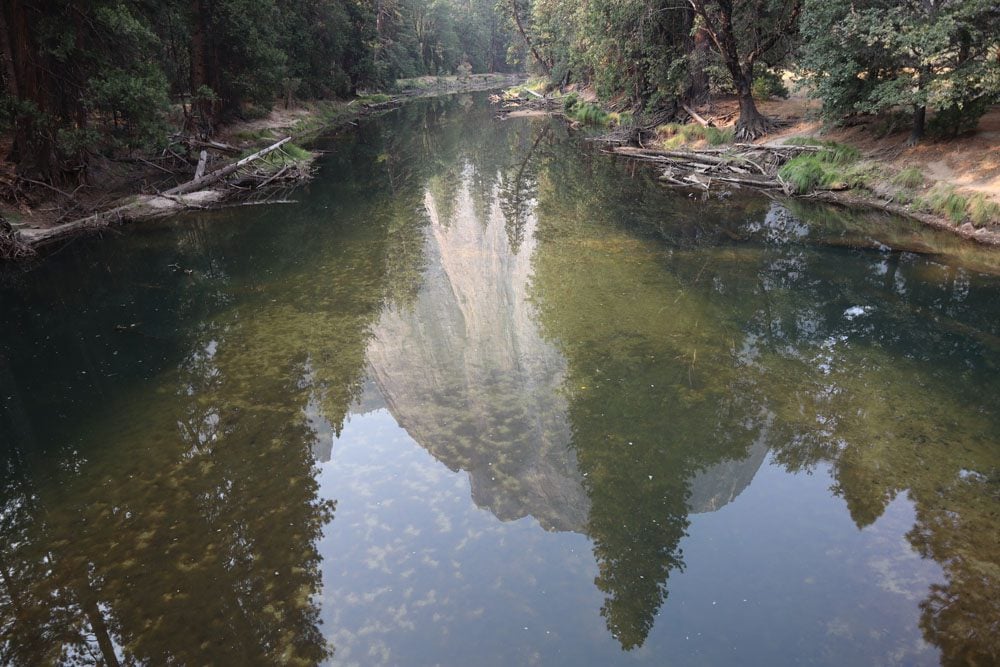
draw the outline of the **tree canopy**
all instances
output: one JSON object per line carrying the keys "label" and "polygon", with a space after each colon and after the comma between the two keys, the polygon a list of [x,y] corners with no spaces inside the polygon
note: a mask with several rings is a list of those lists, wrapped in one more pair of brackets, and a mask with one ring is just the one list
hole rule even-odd
{"label": "tree canopy", "polygon": [[52,182],[84,180],[90,154],[147,148],[163,142],[167,113],[182,113],[189,131],[210,135],[220,122],[267,111],[278,99],[344,97],[360,91],[390,88],[399,77],[531,69],[559,87],[575,82],[593,86],[601,98],[632,109],[673,113],[712,94],[734,95],[740,103],[736,139],[753,140],[770,130],[770,123],[756,107],[755,88],[791,71],[807,82],[832,121],[853,114],[895,114],[912,123],[911,141],[920,140],[926,126],[940,137],[971,129],[1000,92],[1000,10],[991,0],[419,0],[9,0],[0,11],[0,122],[13,133],[12,159],[24,175]]}

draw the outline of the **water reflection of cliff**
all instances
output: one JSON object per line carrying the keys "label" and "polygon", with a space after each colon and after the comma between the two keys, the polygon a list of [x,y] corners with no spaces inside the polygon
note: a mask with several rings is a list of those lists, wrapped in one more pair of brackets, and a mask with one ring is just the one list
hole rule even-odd
{"label": "water reflection of cliff", "polygon": [[582,530],[590,507],[574,457],[568,446],[570,434],[562,388],[566,364],[558,351],[541,339],[527,295],[534,240],[529,226],[519,253],[512,251],[501,212],[495,203],[480,220],[466,182],[446,208],[449,217],[442,218],[442,204],[428,191],[425,204],[432,218],[425,249],[431,267],[413,306],[390,309],[382,316],[367,352],[372,372],[392,414],[411,436],[450,468],[469,472],[474,500],[504,521],[531,515],[550,530]]}
{"label": "water reflection of cliff", "polygon": [[536,163],[546,160],[543,125],[521,149],[530,155],[511,169],[509,180],[500,179],[485,207],[465,177],[450,194],[428,190],[424,201],[431,220],[424,249],[429,268],[413,303],[384,311],[367,351],[372,376],[393,417],[419,443],[451,469],[468,471],[474,501],[504,521],[531,515],[547,530],[574,530],[592,538],[600,572],[596,584],[608,597],[602,612],[610,630],[626,649],[642,645],[666,596],[669,573],[684,566],[679,547],[691,513],[714,511],[726,505],[748,486],[767,453],[766,419],[755,419],[759,406],[732,396],[725,382],[733,379],[732,373],[712,377],[720,364],[710,356],[693,370],[679,346],[703,338],[706,351],[716,343],[696,332],[701,314],[692,300],[668,313],[649,305],[678,292],[656,263],[656,250],[618,234],[596,234],[589,225],[576,236],[550,226],[540,235],[534,200],[543,182]]}

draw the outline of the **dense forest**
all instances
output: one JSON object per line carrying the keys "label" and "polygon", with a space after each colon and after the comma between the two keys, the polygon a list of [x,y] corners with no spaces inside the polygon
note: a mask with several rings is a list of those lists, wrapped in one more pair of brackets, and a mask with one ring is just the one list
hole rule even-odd
{"label": "dense forest", "polygon": [[0,12],[0,39],[4,61],[2,123],[15,137],[9,157],[21,174],[51,182],[84,180],[88,158],[94,151],[119,152],[156,146],[163,141],[169,121],[205,135],[227,120],[265,112],[280,99],[345,97],[363,90],[391,90],[399,77],[525,70],[541,75],[554,86],[592,85],[603,100],[636,111],[670,113],[712,95],[735,95],[740,103],[735,138],[748,141],[767,133],[771,125],[754,100],[783,92],[782,74],[790,70],[807,82],[829,119],[840,120],[855,114],[892,114],[912,126],[911,143],[928,133],[954,135],[973,127],[1000,91],[1000,8],[991,0],[500,0],[196,0],[10,0]]}
{"label": "dense forest", "polygon": [[507,71],[511,32],[494,11],[492,0],[26,0],[12,0],[0,12],[0,46],[4,58],[2,124],[15,135],[10,158],[22,173],[52,181],[67,181],[87,167],[88,154],[96,150],[117,151],[154,147],[163,141],[170,120],[180,118],[189,131],[209,135],[220,122],[267,112],[277,99],[346,97],[363,90],[391,89],[397,78],[465,72]]}

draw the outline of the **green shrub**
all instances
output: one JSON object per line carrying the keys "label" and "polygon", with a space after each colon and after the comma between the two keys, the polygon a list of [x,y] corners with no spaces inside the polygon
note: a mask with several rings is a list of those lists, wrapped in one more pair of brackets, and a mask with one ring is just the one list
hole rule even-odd
{"label": "green shrub", "polygon": [[794,137],[789,139],[785,143],[786,145],[809,146],[813,146],[825,149],[814,154],[819,160],[833,164],[848,164],[855,161],[860,158],[860,152],[854,147],[830,141],[824,141],[809,137]]}
{"label": "green shrub", "polygon": [[698,124],[684,124],[672,123],[658,127],[658,133],[667,136],[663,143],[664,147],[673,148],[703,140],[710,145],[715,146],[731,143],[734,139],[734,130],[731,126],[726,128],[704,127]]}
{"label": "green shrub", "polygon": [[[292,142],[287,142],[281,146],[279,150],[274,151],[261,158],[260,162],[267,165],[274,167],[284,166],[290,162],[296,162],[310,159],[313,155],[311,152],[299,146]],[[257,151],[259,149],[251,149],[243,152],[243,158]]]}
{"label": "green shrub", "polygon": [[767,70],[759,75],[752,81],[751,92],[754,98],[761,100],[768,100],[777,97],[783,99],[788,99],[789,92],[780,75],[774,72]]}
{"label": "green shrub", "polygon": [[779,176],[791,185],[796,193],[802,194],[820,187],[834,187],[839,186],[855,188],[868,186],[875,176],[875,167],[866,163],[858,163],[860,152],[854,147],[834,142],[823,141],[809,137],[794,137],[785,142],[787,145],[812,146],[822,149],[815,152],[801,154],[790,160],[779,169]]}
{"label": "green shrub", "polygon": [[597,106],[586,102],[579,102],[570,114],[575,119],[584,124],[603,125],[607,124],[610,117],[604,110]]}
{"label": "green shrub", "polygon": [[1000,225],[1000,205],[980,192],[968,198],[967,209],[969,217],[973,225],[979,227],[991,225]]}
{"label": "green shrub", "polygon": [[957,224],[962,222],[966,216],[967,201],[965,197],[957,193],[953,186],[942,183],[938,183],[925,195],[917,200],[916,204],[918,208],[945,216],[953,222]]}
{"label": "green shrub", "polygon": [[927,134],[934,138],[953,138],[957,136],[975,131],[981,117],[985,114],[989,107],[988,99],[984,96],[977,99],[951,105],[937,111],[927,122]]}
{"label": "green shrub", "polygon": [[908,167],[895,175],[892,180],[893,183],[902,187],[913,189],[922,186],[924,182],[924,176],[920,169],[916,167]]}
{"label": "green shrub", "polygon": [[387,102],[391,100],[391,96],[383,93],[376,93],[357,97],[358,101],[364,104],[377,104]]}
{"label": "green shrub", "polygon": [[735,131],[733,127],[721,128],[711,127],[703,128],[704,132],[704,137],[708,144],[712,146],[716,146],[725,144],[732,143],[735,135]]}
{"label": "green shrub", "polygon": [[799,194],[807,193],[819,187],[828,185],[828,173],[825,164],[815,155],[802,155],[790,160],[780,168],[779,173],[780,178],[791,185],[794,191]]}
{"label": "green shrub", "polygon": [[309,159],[313,156],[311,152],[291,142],[287,142],[281,148],[291,160],[299,161]]}
{"label": "green shrub", "polygon": [[579,99],[576,93],[571,93],[565,96],[563,100],[563,109],[567,114],[571,113],[578,103]]}

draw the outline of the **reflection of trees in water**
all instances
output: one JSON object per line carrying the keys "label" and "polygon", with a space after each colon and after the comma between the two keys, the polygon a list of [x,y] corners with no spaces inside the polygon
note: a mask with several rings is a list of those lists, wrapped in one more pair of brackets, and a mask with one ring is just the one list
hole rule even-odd
{"label": "reflection of trees in water", "polygon": [[524,239],[524,232],[529,216],[534,213],[537,184],[537,161],[533,160],[541,142],[552,134],[552,128],[550,124],[537,125],[533,123],[518,129],[526,129],[535,136],[519,163],[502,171],[499,179],[498,198],[500,208],[504,215],[505,227],[511,251],[516,254],[519,250]]}
{"label": "reflection of trees in water", "polygon": [[776,414],[772,445],[775,459],[794,471],[829,462],[836,482],[833,491],[841,496],[859,529],[874,523],[897,494],[905,492],[916,510],[916,523],[906,538],[922,556],[932,558],[942,566],[948,583],[933,586],[921,606],[921,625],[926,639],[939,647],[946,664],[985,664],[1000,658],[995,622],[1000,616],[1000,545],[995,527],[1000,505],[996,474],[1000,464],[993,439],[1000,413],[995,378],[997,335],[993,297],[994,284],[959,267],[948,267],[902,252],[879,253],[838,264],[805,246],[779,245],[743,249],[742,257],[711,278],[744,306],[733,320],[742,323],[742,362],[754,380],[756,395]]}
{"label": "reflection of trees in water", "polygon": [[[367,342],[384,305],[405,305],[418,292],[423,261],[423,183],[436,172],[420,156],[436,153],[439,133],[457,140],[462,131],[406,134],[370,128],[345,143],[328,168],[345,174],[334,186],[314,192],[302,205],[302,216],[275,226],[251,226],[238,235],[231,230],[184,232],[176,249],[179,266],[210,267],[174,281],[180,304],[168,303],[167,314],[185,310],[196,316],[185,334],[186,355],[176,370],[163,372],[152,390],[108,391],[91,408],[96,416],[75,432],[74,445],[34,466],[20,463],[7,479],[0,551],[0,662],[15,664],[78,663],[152,663],[316,664],[329,656],[314,599],[320,585],[317,540],[332,516],[333,504],[318,500],[311,451],[316,436],[309,420],[323,418],[338,432],[363,383]],[[114,310],[135,287],[131,280],[117,291],[105,289],[93,306],[106,330],[120,323]],[[11,467],[34,450],[24,441],[4,461]],[[216,312],[208,317],[192,306],[209,293]],[[4,431],[17,433],[18,414],[4,410]],[[19,385],[18,371],[4,374],[4,383]],[[137,265],[135,283],[152,281]],[[152,348],[165,339],[148,337],[140,343]],[[390,156],[387,160],[364,159],[372,151]],[[427,123],[444,122],[430,114]]]}
{"label": "reflection of trees in water", "polygon": [[[1000,657],[995,621],[1000,617],[1000,570],[996,520],[1000,506],[996,474],[1000,466],[991,436],[997,429],[996,359],[998,335],[992,281],[979,284],[971,272],[898,252],[873,253],[840,263],[810,244],[874,247],[886,240],[925,243],[884,224],[872,240],[872,224],[814,210],[806,227],[779,208],[744,207],[733,201],[721,212],[713,201],[687,207],[635,180],[623,180],[608,161],[575,155],[551,160],[539,171],[539,237],[534,288],[544,331],[567,356],[573,441],[592,504],[589,527],[601,571],[596,583],[608,595],[602,614],[625,648],[641,645],[666,594],[668,573],[684,566],[678,545],[687,525],[686,497],[692,475],[714,462],[742,456],[764,426],[776,459],[793,471],[830,463],[839,493],[860,528],[874,522],[898,493],[906,492],[916,508],[916,524],[906,537],[919,553],[942,564],[948,583],[933,587],[921,605],[924,636],[939,647],[946,664],[989,663]],[[664,198],[639,210],[672,211],[655,219],[634,213],[636,200]],[[635,235],[657,238],[667,246],[656,256]]]}
{"label": "reflection of trees in water", "polygon": [[752,405],[741,405],[728,389],[735,381],[728,343],[717,338],[710,325],[721,317],[712,306],[688,295],[686,286],[662,268],[662,250],[616,228],[620,211],[607,204],[592,171],[605,168],[601,161],[578,156],[568,168],[565,155],[539,177],[539,246],[535,254],[533,291],[543,332],[565,354],[572,442],[592,505],[586,531],[592,540],[599,569],[596,585],[607,595],[601,612],[608,628],[626,650],[642,646],[668,593],[669,574],[684,567],[680,544],[689,523],[691,483],[697,473],[722,461],[745,458],[762,425]]}
{"label": "reflection of trees in water", "polygon": [[[223,376],[220,387],[192,396],[142,393],[114,404],[117,417],[87,434],[97,442],[115,442],[114,449],[95,445],[87,456],[63,464],[77,467],[71,475],[62,475],[58,486],[26,479],[5,489],[4,540],[0,552],[4,630],[0,646],[4,664],[168,664],[173,663],[314,664],[329,654],[317,625],[318,611],[312,600],[319,587],[319,557],[315,545],[323,525],[332,518],[332,504],[317,500],[305,418],[295,406],[235,407],[219,392],[230,389]],[[212,404],[189,438],[175,434],[189,402]]]}

